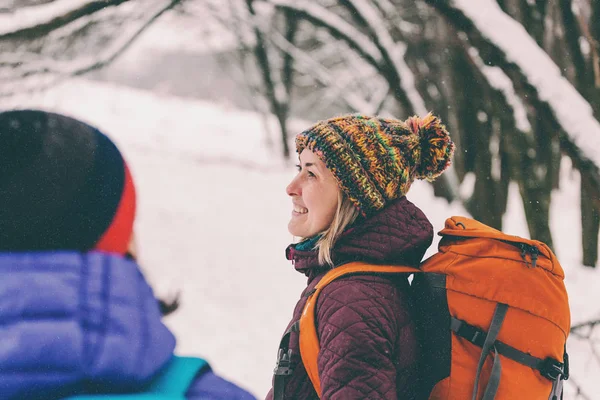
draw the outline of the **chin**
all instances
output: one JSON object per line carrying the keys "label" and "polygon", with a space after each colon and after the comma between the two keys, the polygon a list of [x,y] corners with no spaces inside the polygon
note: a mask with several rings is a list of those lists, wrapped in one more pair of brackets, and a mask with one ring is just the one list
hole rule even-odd
{"label": "chin", "polygon": [[293,223],[289,223],[288,226],[288,232],[292,235],[296,237],[302,237],[301,232]]}
{"label": "chin", "polygon": [[300,228],[296,226],[293,226],[289,225],[288,228],[288,232],[295,237],[304,239],[307,238],[312,237],[308,234],[307,234],[306,230]]}

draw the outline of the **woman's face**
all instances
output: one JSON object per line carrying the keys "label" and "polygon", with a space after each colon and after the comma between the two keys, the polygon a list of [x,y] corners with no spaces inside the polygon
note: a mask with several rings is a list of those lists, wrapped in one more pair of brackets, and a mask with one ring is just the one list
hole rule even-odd
{"label": "woman's face", "polygon": [[292,199],[293,207],[291,219],[288,225],[288,229],[291,234],[298,237],[309,238],[327,229],[332,222],[338,205],[338,198],[340,190],[333,174],[328,170],[323,162],[310,150],[304,149],[299,157],[298,173],[285,190]]}

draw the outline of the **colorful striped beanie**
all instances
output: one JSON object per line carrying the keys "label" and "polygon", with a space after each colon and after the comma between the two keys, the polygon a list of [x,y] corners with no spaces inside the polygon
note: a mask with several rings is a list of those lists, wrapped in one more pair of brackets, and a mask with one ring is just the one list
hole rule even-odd
{"label": "colorful striped beanie", "polygon": [[135,188],[130,172],[121,154],[113,142],[97,129],[77,120],[62,115],[36,110],[14,110],[0,113],[0,251],[33,251],[66,250],[87,251],[94,250],[125,255],[132,235],[136,204]]}
{"label": "colorful striped beanie", "polygon": [[368,216],[383,208],[392,201],[407,194],[414,179],[425,179],[431,182],[449,167],[455,147],[445,127],[437,117],[429,114],[423,118],[412,117],[404,121],[353,114],[342,116],[319,122],[296,136],[296,149],[299,154],[305,149],[312,151],[323,161],[336,178],[342,190],[361,212],[363,216]]}

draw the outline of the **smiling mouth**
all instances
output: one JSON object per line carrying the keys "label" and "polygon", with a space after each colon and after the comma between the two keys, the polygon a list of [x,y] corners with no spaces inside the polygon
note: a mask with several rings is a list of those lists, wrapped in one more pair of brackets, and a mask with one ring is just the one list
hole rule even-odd
{"label": "smiling mouth", "polygon": [[295,205],[294,205],[292,214],[295,215],[302,215],[308,213],[308,209],[306,208]]}

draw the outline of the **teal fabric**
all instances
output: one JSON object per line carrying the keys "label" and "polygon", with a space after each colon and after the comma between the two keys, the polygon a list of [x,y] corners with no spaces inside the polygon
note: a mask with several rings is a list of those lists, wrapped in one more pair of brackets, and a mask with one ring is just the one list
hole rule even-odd
{"label": "teal fabric", "polygon": [[208,363],[205,360],[193,357],[181,357],[175,356],[168,367],[160,375],[157,379],[153,381],[148,391],[152,393],[165,393],[178,394],[183,396],[187,391],[197,373]]}
{"label": "teal fabric", "polygon": [[206,361],[202,359],[193,357],[182,357],[174,356],[173,358],[165,368],[151,383],[142,393],[122,394],[90,395],[85,395],[69,397],[67,400],[142,400],[146,399],[163,400],[185,400],[185,394],[199,371],[207,365]]}
{"label": "teal fabric", "polygon": [[321,236],[322,235],[318,235],[300,242],[295,245],[295,249],[301,251],[310,251],[314,250],[317,243]]}

